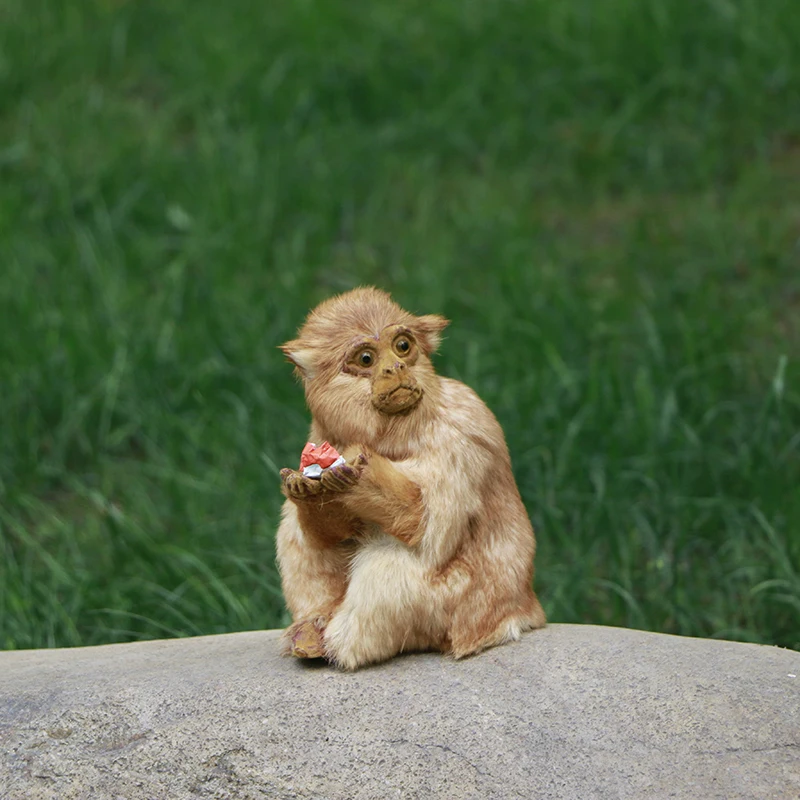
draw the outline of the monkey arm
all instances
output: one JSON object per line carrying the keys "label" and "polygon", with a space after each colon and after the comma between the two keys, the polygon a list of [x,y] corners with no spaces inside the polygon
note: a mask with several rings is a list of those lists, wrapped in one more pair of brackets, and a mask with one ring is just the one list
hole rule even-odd
{"label": "monkey arm", "polygon": [[326,492],[319,481],[307,478],[297,471],[285,468],[281,473],[283,493],[296,505],[298,522],[308,543],[315,548],[329,548],[355,535],[361,527],[356,517],[345,508],[341,501],[342,495]]}
{"label": "monkey arm", "polygon": [[420,487],[395,467],[391,461],[377,454],[371,454],[367,465],[356,484],[341,496],[342,503],[349,512],[366,522],[377,524],[388,534],[410,546],[418,545],[424,530],[424,506]]}
{"label": "monkey arm", "polygon": [[422,489],[422,500],[425,510],[420,542],[421,553],[429,564],[440,567],[448,563],[459,551],[466,540],[475,535],[479,520],[485,515],[487,500],[499,491],[507,471],[501,463],[497,451],[489,441],[475,435],[475,431],[484,429],[486,422],[473,412],[474,428],[453,426],[443,431],[409,466],[408,474]]}
{"label": "monkey arm", "polygon": [[320,548],[329,548],[355,535],[361,527],[356,517],[349,512],[338,498],[333,499],[324,496],[297,502],[297,511],[298,521],[306,537],[311,545]]}

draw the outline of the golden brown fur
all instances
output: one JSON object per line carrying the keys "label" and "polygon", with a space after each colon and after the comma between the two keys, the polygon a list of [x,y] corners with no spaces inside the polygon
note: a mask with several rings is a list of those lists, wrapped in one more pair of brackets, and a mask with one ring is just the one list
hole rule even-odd
{"label": "golden brown fur", "polygon": [[545,626],[545,616],[533,590],[534,534],[515,483],[503,432],[491,412],[472,390],[460,382],[437,376],[429,360],[448,321],[436,315],[414,316],[398,307],[385,292],[364,287],[327,300],[310,313],[297,338],[282,347],[302,380],[312,417],[309,441],[331,443],[348,461],[315,481],[290,468],[282,471],[283,490],[287,497],[276,539],[285,599],[295,621],[286,631],[287,651],[299,657],[323,656],[346,670],[383,660],[403,651],[436,649],[461,657],[516,638],[524,631]]}

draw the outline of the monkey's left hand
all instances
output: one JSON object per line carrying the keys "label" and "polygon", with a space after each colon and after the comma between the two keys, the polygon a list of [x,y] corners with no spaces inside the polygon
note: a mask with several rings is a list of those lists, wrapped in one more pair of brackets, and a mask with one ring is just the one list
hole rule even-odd
{"label": "monkey's left hand", "polygon": [[319,481],[325,491],[337,493],[346,492],[353,488],[358,482],[368,462],[366,456],[361,452],[350,464],[346,463],[337,466],[331,467],[323,472]]}

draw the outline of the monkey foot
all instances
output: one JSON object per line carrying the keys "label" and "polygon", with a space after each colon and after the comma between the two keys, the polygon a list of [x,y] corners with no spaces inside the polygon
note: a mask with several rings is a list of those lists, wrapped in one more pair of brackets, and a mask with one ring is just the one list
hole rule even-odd
{"label": "monkey foot", "polygon": [[320,617],[302,620],[287,628],[286,635],[289,644],[288,653],[296,658],[319,658],[324,657],[323,635],[326,620]]}

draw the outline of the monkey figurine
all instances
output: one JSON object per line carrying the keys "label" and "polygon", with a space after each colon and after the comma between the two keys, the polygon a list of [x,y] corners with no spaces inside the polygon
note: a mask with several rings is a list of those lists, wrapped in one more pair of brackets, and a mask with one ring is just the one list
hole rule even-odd
{"label": "monkey figurine", "polygon": [[277,536],[277,553],[285,600],[294,620],[284,633],[285,652],[299,658],[321,657],[349,671],[409,651],[435,650],[460,658],[521,637],[521,632],[546,626],[545,614],[533,589],[535,536],[516,485],[503,432],[494,415],[472,390],[459,381],[437,376],[430,360],[449,321],[438,315],[415,316],[401,309],[385,292],[367,286],[325,300],[309,314],[296,339],[281,346],[303,384],[312,419],[309,442],[329,442],[346,460],[311,478],[294,469],[281,470],[282,490],[286,497]]}

